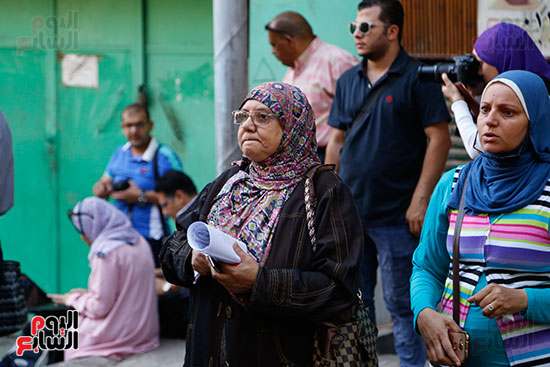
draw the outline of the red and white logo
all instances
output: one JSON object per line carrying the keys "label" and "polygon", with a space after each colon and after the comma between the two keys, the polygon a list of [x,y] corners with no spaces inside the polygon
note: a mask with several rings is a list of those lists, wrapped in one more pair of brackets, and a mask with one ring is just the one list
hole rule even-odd
{"label": "red and white logo", "polygon": [[45,318],[41,316],[36,316],[31,319],[31,336],[21,336],[17,338],[16,343],[17,346],[16,353],[19,357],[27,350],[32,350],[37,353],[41,350],[55,350],[60,351],[70,349],[78,349],[78,311],[73,310],[69,310],[65,316],[49,316]]}

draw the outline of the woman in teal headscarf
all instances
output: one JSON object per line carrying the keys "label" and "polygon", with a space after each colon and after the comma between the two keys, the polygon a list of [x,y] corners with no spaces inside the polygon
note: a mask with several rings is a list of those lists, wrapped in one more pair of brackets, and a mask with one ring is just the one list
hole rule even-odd
{"label": "woman in teal headscarf", "polygon": [[[470,334],[470,355],[464,366],[517,366],[527,362],[529,366],[548,366],[550,345],[550,291],[550,185],[548,181],[550,176],[550,101],[543,81],[535,74],[524,71],[510,71],[501,74],[487,85],[483,93],[477,126],[484,151],[482,155],[466,165],[446,173],[436,187],[427,212],[419,246],[413,257],[414,270],[411,279],[411,300],[417,329],[426,341],[430,362],[461,365],[451,346],[447,332],[463,329]],[[460,326],[452,320],[452,265],[454,231],[460,199],[463,189],[465,214],[460,235]]]}

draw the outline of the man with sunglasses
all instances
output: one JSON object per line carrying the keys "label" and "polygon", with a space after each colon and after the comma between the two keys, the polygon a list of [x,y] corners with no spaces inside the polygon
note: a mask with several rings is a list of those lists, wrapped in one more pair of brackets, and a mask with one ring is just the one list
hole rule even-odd
{"label": "man with sunglasses", "polygon": [[314,35],[311,26],[304,17],[295,12],[287,11],[276,16],[265,28],[268,32],[268,38],[272,48],[272,52],[282,64],[289,67],[283,79],[284,82],[297,86],[305,93],[314,111],[316,118],[316,135],[318,146],[318,151],[322,161],[324,160],[326,148],[332,130],[327,124],[328,117],[334,96],[337,81],[342,73],[356,64],[358,59],[350,53],[336,46],[322,42],[320,38]]}
{"label": "man with sunglasses", "polygon": [[155,262],[155,267],[159,267],[158,254],[160,250],[162,236],[168,234],[167,225],[159,208],[159,202],[155,188],[155,181],[169,170],[182,170],[181,162],[174,151],[166,145],[159,143],[151,134],[154,125],[150,118],[148,110],[140,104],[132,104],[123,109],[121,128],[128,142],[119,147],[111,157],[103,175],[93,186],[94,195],[103,198],[113,197],[116,207],[129,216],[134,227],[140,234],[146,238],[151,246]]}
{"label": "man with sunglasses", "polygon": [[424,366],[426,359],[424,343],[413,330],[413,315],[410,309],[409,280],[412,270],[412,254],[417,246],[423,220],[432,191],[443,170],[451,143],[447,123],[450,119],[439,86],[434,83],[420,83],[417,74],[419,62],[408,55],[401,45],[404,15],[402,6],[398,0],[365,0],[359,4],[356,19],[350,26],[357,52],[363,58],[362,62],[344,73],[338,81],[334,100],[328,122],[334,129],[328,145],[326,163],[335,163],[342,179],[352,190],[362,221],[365,237],[365,247],[362,270],[365,283],[363,294],[372,311],[378,256],[383,283],[384,300],[393,320],[395,348],[403,366]]}

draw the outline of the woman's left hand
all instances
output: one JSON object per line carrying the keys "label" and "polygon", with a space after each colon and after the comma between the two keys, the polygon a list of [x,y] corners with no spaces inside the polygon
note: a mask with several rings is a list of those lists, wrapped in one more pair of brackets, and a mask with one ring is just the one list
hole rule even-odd
{"label": "woman's left hand", "polygon": [[513,289],[494,284],[490,284],[474,295],[467,300],[468,302],[476,304],[483,309],[482,314],[489,318],[495,318],[507,314],[511,314],[526,310],[528,303],[527,292],[523,289]]}
{"label": "woman's left hand", "polygon": [[241,294],[249,292],[253,288],[259,268],[258,264],[254,258],[246,253],[234,242],[233,248],[236,253],[241,259],[241,263],[236,265],[219,262],[221,273],[211,267],[211,273],[213,278],[221,284],[229,291],[235,294]]}

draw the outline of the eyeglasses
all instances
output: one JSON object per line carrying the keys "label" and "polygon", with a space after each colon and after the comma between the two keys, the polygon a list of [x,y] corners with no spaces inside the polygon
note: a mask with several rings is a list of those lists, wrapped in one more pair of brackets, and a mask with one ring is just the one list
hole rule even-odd
{"label": "eyeglasses", "polygon": [[165,208],[168,204],[173,198],[173,196],[167,196],[166,200],[165,200],[161,203],[159,204],[161,208]]}
{"label": "eyeglasses", "polygon": [[360,33],[363,35],[369,34],[372,27],[377,26],[386,26],[388,25],[384,23],[374,22],[362,22],[358,24],[354,22],[350,22],[352,23],[349,23],[349,29],[352,36],[355,32],[358,27]]}
{"label": "eyeglasses", "polygon": [[[87,216],[91,218],[92,219],[94,218],[93,215],[87,213],[81,212],[73,212],[72,210],[68,210],[67,213],[68,217],[70,221],[74,226],[77,231],[82,234],[85,235],[83,229],[82,218],[80,217],[84,216]],[[78,216],[79,223],[80,227],[80,229],[76,226],[72,220],[73,215],[74,216]]]}
{"label": "eyeglasses", "polygon": [[144,128],[148,122],[142,121],[138,121],[140,122],[132,123],[122,123],[121,128],[122,126],[122,129],[128,130],[132,128],[137,128],[135,129],[140,130]]}
{"label": "eyeglasses", "polygon": [[250,117],[254,125],[259,126],[265,126],[269,124],[272,118],[278,118],[278,115],[274,114],[269,114],[264,112],[258,111],[250,112],[242,110],[234,110],[232,112],[233,120],[233,124],[240,125],[246,122]]}

